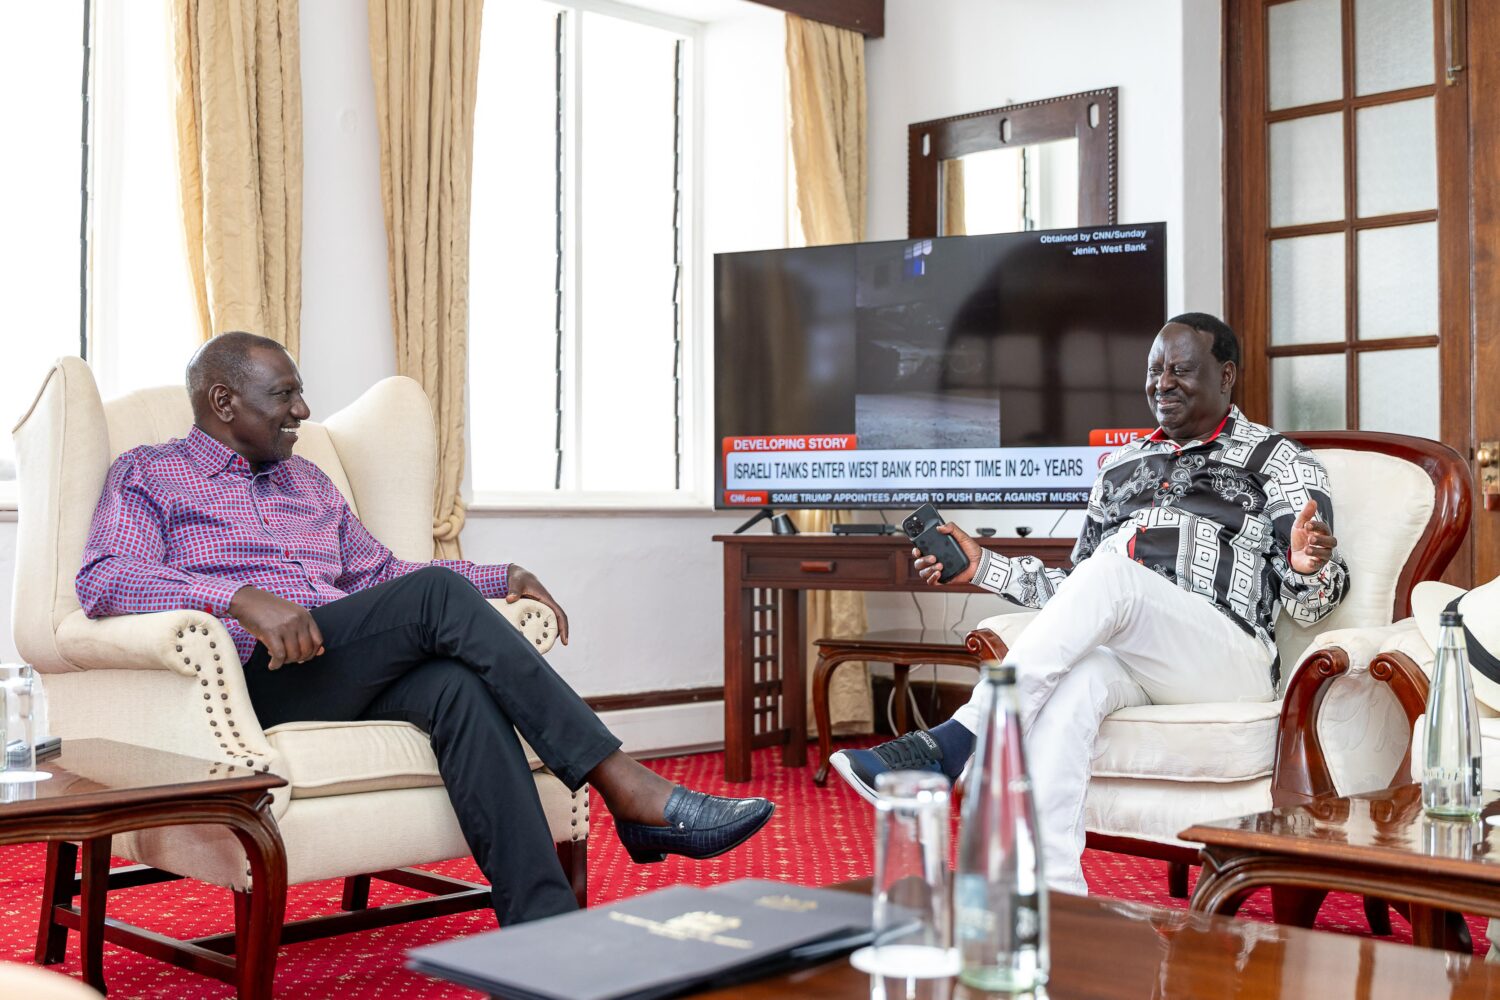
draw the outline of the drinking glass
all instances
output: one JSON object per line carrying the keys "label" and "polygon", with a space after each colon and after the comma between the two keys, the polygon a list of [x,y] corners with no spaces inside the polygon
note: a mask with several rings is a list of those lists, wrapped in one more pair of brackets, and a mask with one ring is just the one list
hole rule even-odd
{"label": "drinking glass", "polygon": [[899,771],[882,774],[877,778],[876,831],[872,944],[850,956],[855,967],[871,974],[871,997],[877,1000],[949,1000],[952,976],[958,972],[958,956],[953,947],[948,864],[950,832],[949,782],[945,777],[927,772]]}
{"label": "drinking glass", "polygon": [[0,749],[0,783],[33,782],[50,778],[50,774],[36,769],[35,748],[42,735],[38,727],[45,724],[41,683],[32,666],[24,664],[0,664]]}

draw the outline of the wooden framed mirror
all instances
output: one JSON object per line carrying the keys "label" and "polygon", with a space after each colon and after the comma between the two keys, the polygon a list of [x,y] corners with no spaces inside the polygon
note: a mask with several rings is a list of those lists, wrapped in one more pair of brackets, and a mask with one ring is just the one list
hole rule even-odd
{"label": "wooden framed mirror", "polygon": [[944,236],[1111,224],[1117,222],[1117,88],[1108,88],[911,124],[908,131],[908,237]]}

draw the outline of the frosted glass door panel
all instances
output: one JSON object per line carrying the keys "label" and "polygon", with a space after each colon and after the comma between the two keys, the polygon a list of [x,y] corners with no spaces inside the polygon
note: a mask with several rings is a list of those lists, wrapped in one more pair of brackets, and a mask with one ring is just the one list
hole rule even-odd
{"label": "frosted glass door panel", "polygon": [[1272,358],[1272,426],[1281,431],[1344,429],[1347,423],[1345,406],[1346,390],[1345,355],[1337,354]]}
{"label": "frosted glass door panel", "polygon": [[1336,100],[1342,98],[1342,67],[1341,16],[1339,0],[1295,0],[1270,7],[1268,11],[1269,79],[1269,109],[1274,110]]}
{"label": "frosted glass door panel", "polygon": [[1357,146],[1357,213],[1362,218],[1411,211],[1437,209],[1437,184],[1434,98],[1425,98],[1360,109],[1356,112]]}
{"label": "frosted glass door panel", "polygon": [[1271,225],[1277,227],[1338,220],[1344,218],[1343,153],[1342,115],[1334,113],[1270,124]]}
{"label": "frosted glass door panel", "polygon": [[1271,344],[1277,345],[1341,342],[1345,339],[1345,236],[1336,233],[1275,240],[1271,242]]}
{"label": "frosted glass door panel", "polygon": [[1359,396],[1359,419],[1361,430],[1394,432],[1438,439],[1440,432],[1440,388],[1438,348],[1362,352],[1358,360]]}
{"label": "frosted glass door panel", "polygon": [[1364,230],[1358,233],[1358,337],[1364,340],[1436,335],[1439,331],[1438,258],[1437,223],[1422,224]]}
{"label": "frosted glass door panel", "polygon": [[1355,94],[1361,96],[1434,83],[1435,78],[1433,8],[1430,0],[1356,0],[1354,14],[1355,42]]}

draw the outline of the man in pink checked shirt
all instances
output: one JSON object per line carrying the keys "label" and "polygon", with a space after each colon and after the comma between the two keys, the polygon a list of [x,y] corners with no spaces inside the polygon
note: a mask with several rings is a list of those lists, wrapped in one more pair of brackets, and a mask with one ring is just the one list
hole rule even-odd
{"label": "man in pink checked shirt", "polygon": [[642,863],[662,860],[669,852],[702,859],[733,849],[762,828],[775,807],[765,799],[728,799],[675,786],[621,752],[620,742],[487,599],[531,597],[556,612],[561,641],[568,642],[567,616],[535,575],[515,564],[479,565],[461,559],[416,563],[397,559],[365,529],[326,474],[292,452],[300,422],[310,417],[299,372],[286,350],[268,338],[234,331],[213,338],[196,353],[186,372],[195,425],[186,438],[134,449],[115,460],[97,508],[75,587],[90,618],[196,607],[223,619],[241,657],[252,703],[264,728],[294,721],[398,720],[428,732],[452,804],[479,866],[490,882],[496,913],[503,926],[572,910],[577,905],[557,857],[517,729],[556,775],[573,790],[588,782],[602,794],[631,858]]}

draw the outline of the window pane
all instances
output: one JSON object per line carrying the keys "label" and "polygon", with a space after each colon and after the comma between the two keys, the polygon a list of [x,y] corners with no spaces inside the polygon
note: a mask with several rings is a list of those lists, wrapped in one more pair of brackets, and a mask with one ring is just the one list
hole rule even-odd
{"label": "window pane", "polygon": [[[1025,147],[1017,146],[984,150],[941,161],[941,175],[944,188],[943,207],[945,211],[956,204],[962,209],[962,216],[954,227],[945,217],[944,235],[969,235],[1024,231],[1025,227],[1025,181],[1022,158]],[[956,180],[961,189],[961,198],[949,198],[948,186]]]}
{"label": "window pane", "polygon": [[1282,431],[1344,429],[1347,423],[1345,409],[1345,357],[1343,353],[1335,354],[1272,358],[1272,400],[1273,426]]}
{"label": "window pane", "polygon": [[1334,113],[1270,124],[1271,226],[1285,226],[1342,219],[1344,215],[1342,114]]}
{"label": "window pane", "polygon": [[1361,352],[1358,359],[1360,429],[1412,434],[1433,439],[1440,437],[1439,349],[1435,348]]}
{"label": "window pane", "polygon": [[577,401],[582,428],[582,488],[590,490],[671,490],[675,488],[673,187],[675,34],[585,11],[582,25],[581,230],[579,243],[582,398]]}
{"label": "window pane", "polygon": [[1345,237],[1338,233],[1275,240],[1271,241],[1271,341],[1273,345],[1338,342],[1345,340]]}
{"label": "window pane", "polygon": [[1273,110],[1335,100],[1342,97],[1342,62],[1341,17],[1339,0],[1295,0],[1270,7],[1268,13],[1269,76],[1269,108]]}
{"label": "window pane", "polygon": [[7,314],[0,353],[0,485],[15,478],[12,427],[33,400],[47,368],[60,354],[78,354],[80,326],[80,262],[83,0],[54,0],[46,3],[17,3],[5,5],[5,29],[0,32],[0,91],[8,96],[0,104],[0,133],[7,137],[7,149],[0,159],[0,213],[7,238],[0,242],[0,273]]}
{"label": "window pane", "polygon": [[469,400],[473,489],[479,493],[553,489],[555,480],[556,346],[556,120],[556,7],[531,0],[489,5],[482,23],[481,56],[475,116],[470,248]]}
{"label": "window pane", "polygon": [[1362,230],[1358,235],[1358,259],[1359,339],[1375,339],[1438,334],[1439,315],[1437,223]]}
{"label": "window pane", "polygon": [[1409,211],[1436,209],[1437,205],[1436,150],[1434,98],[1425,98],[1360,109],[1356,112],[1358,148],[1357,163],[1357,200],[1359,217],[1369,217]]}
{"label": "window pane", "polygon": [[186,362],[202,338],[187,262],[176,144],[173,65],[166,4],[132,4],[98,3],[93,5],[92,156],[90,363],[105,399],[142,387],[181,383]]}
{"label": "window pane", "polygon": [[1364,95],[1433,83],[1435,75],[1433,9],[1430,0],[1356,0],[1354,14],[1356,95]]}

